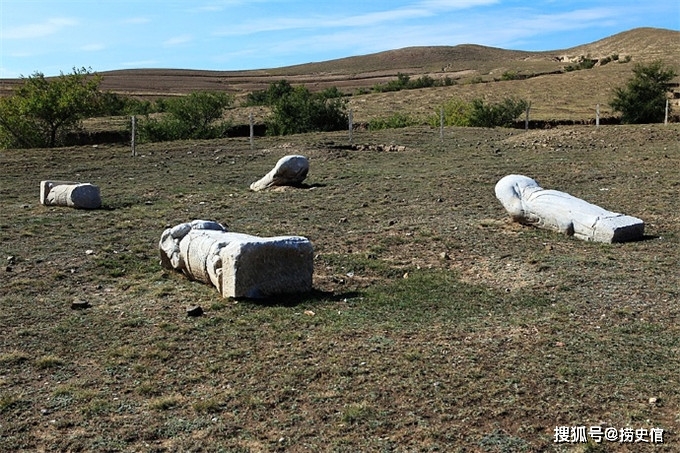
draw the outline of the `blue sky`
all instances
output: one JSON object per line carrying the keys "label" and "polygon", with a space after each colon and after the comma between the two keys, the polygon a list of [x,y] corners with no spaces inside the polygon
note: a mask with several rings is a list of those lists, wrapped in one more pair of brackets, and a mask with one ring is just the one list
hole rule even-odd
{"label": "blue sky", "polygon": [[662,0],[644,3],[637,0],[601,0],[579,1],[550,0],[518,1],[490,0],[345,0],[341,1],[271,0],[74,0],[0,0],[0,78],[15,78],[40,72],[47,76],[69,73],[75,68],[86,67],[96,72],[134,68],[167,68],[225,70],[264,69],[365,54],[412,46],[476,44],[519,50],[559,50],[587,43],[637,27],[654,27],[680,30],[680,1]]}

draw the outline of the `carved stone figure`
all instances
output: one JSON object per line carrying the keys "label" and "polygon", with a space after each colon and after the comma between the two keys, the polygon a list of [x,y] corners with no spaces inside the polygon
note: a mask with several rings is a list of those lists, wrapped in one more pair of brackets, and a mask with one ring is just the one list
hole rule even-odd
{"label": "carved stone figure", "polygon": [[164,268],[182,271],[188,278],[214,285],[224,297],[241,298],[263,298],[279,294],[302,293],[311,291],[313,270],[313,246],[308,239],[298,236],[259,237],[245,234],[228,232],[222,225],[216,222],[201,220],[195,220],[165,230],[162,234],[159,244],[161,264]]}
{"label": "carved stone figure", "polygon": [[254,191],[260,191],[273,186],[284,186],[286,185],[293,186],[301,184],[307,176],[309,169],[309,163],[306,157],[299,155],[287,155],[278,160],[274,168],[258,181],[254,182],[250,185],[250,189]]}
{"label": "carved stone figure", "polygon": [[508,175],[499,180],[495,187],[496,196],[514,221],[556,231],[585,240],[609,243],[630,241],[642,238],[644,231],[644,222],[638,218],[609,211],[563,192],[543,189],[534,179],[520,175]]}
{"label": "carved stone figure", "polygon": [[100,191],[98,187],[88,183],[84,183],[61,181],[46,180],[40,182],[40,200],[41,204],[49,206],[65,206],[83,209],[97,209],[101,207],[101,202]]}

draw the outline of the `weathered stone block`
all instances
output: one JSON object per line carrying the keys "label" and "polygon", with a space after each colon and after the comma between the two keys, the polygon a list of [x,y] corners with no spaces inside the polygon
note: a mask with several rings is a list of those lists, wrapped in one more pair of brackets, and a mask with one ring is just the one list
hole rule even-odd
{"label": "weathered stone block", "polygon": [[644,233],[644,223],[641,219],[610,211],[563,192],[541,188],[535,180],[521,175],[508,175],[498,181],[495,187],[496,196],[513,219],[518,222],[556,231],[584,240],[608,243],[629,241],[641,239]]}
{"label": "weathered stone block", "polygon": [[96,186],[88,183],[83,183],[64,181],[45,180],[40,182],[40,200],[41,204],[49,206],[65,206],[83,209],[97,209],[101,207],[100,189]]}
{"label": "weathered stone block", "polygon": [[162,267],[179,270],[189,278],[214,285],[224,297],[241,298],[263,298],[280,294],[301,293],[311,291],[313,270],[313,246],[308,239],[298,236],[259,237],[245,234],[228,232],[223,226],[215,222],[196,220],[190,223],[181,224],[163,231],[159,245]]}
{"label": "weathered stone block", "polygon": [[274,168],[262,178],[250,185],[250,189],[254,191],[260,191],[273,186],[293,186],[301,184],[307,176],[309,169],[309,163],[306,157],[299,155],[287,155],[278,160]]}

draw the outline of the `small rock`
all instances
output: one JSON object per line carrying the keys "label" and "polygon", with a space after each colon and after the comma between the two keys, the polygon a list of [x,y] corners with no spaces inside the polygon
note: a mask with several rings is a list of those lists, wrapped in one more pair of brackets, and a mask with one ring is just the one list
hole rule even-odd
{"label": "small rock", "polygon": [[192,317],[199,317],[203,315],[203,310],[201,306],[192,306],[187,309],[187,316]]}
{"label": "small rock", "polygon": [[12,265],[15,264],[16,260],[15,256],[8,256],[7,259],[7,263],[8,265]]}
{"label": "small rock", "polygon": [[310,316],[315,316],[315,312],[311,310],[305,310],[304,313],[305,315]]}
{"label": "small rock", "polygon": [[76,310],[86,309],[91,307],[91,306],[88,301],[84,301],[76,300],[78,301],[73,301],[71,304],[71,309]]}
{"label": "small rock", "polygon": [[650,397],[648,401],[649,401],[649,404],[656,405],[658,402],[658,398],[656,397]]}
{"label": "small rock", "polygon": [[90,255],[94,254],[94,251],[90,249],[86,250],[85,253],[86,255]]}
{"label": "small rock", "polygon": [[450,258],[450,257],[447,252],[441,252],[440,255],[441,259],[445,260],[449,260]]}

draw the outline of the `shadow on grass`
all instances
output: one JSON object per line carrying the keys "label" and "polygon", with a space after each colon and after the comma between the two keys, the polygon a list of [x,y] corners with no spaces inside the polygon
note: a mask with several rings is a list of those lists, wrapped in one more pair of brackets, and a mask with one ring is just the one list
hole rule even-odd
{"label": "shadow on grass", "polygon": [[241,298],[235,299],[241,302],[247,302],[256,305],[271,307],[294,307],[304,303],[310,303],[326,301],[327,302],[339,302],[358,297],[359,293],[355,291],[342,292],[338,293],[335,292],[312,289],[312,291],[304,293],[281,295],[258,299],[250,298]]}

